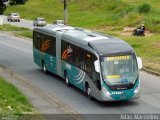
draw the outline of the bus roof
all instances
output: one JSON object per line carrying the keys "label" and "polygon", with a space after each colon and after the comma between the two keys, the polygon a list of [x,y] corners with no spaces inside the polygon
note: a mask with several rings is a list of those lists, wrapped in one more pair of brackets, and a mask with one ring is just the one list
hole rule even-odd
{"label": "bus roof", "polygon": [[46,27],[36,28],[34,29],[36,30],[46,32],[52,34],[56,34],[57,31],[61,31],[62,33],[62,39],[64,39],[73,43],[78,44],[85,47],[89,47],[93,49],[95,51],[100,55],[104,56],[116,54],[130,53],[134,52],[133,48],[127,43],[124,41],[118,38],[98,33],[88,30],[81,29],[63,25],[47,25]]}

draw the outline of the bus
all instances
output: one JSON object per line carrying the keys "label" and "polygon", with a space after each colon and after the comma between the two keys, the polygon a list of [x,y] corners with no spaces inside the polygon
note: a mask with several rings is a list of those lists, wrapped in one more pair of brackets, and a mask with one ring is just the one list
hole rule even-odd
{"label": "bus", "polygon": [[137,57],[135,52],[133,48],[129,44],[118,38],[110,36],[84,29],[63,25],[48,25],[44,27],[34,28],[33,33],[33,52],[34,62],[43,69],[44,72],[50,72],[59,76],[64,79],[67,86],[71,85],[76,87],[86,93],[86,94],[90,99],[94,98],[100,101],[124,101],[134,99],[140,97],[140,84],[139,71],[142,67],[142,62],[141,58]]}

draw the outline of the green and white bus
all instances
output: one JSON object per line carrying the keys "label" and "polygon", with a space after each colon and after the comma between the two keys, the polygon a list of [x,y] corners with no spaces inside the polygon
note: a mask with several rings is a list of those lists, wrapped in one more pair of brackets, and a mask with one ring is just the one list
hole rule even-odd
{"label": "green and white bus", "polygon": [[140,88],[139,69],[143,68],[142,67],[142,62],[141,58],[137,57],[132,47],[124,41],[117,38],[105,35],[87,30],[80,29],[68,26],[62,25],[46,25],[48,26],[38,28],[34,28],[33,33],[33,53],[34,61],[38,66],[42,67],[44,72],[48,71],[57,75],[63,78],[68,86],[73,85],[86,93],[90,99],[94,97],[95,98],[100,101],[123,101],[141,97],[139,92]]}

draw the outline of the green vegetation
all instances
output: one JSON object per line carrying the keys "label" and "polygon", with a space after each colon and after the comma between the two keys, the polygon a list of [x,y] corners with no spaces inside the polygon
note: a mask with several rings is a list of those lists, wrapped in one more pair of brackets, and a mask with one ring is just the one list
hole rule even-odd
{"label": "green vegetation", "polygon": [[35,113],[35,110],[31,105],[25,96],[23,95],[22,94],[19,90],[10,83],[7,83],[4,79],[0,77],[0,114],[16,114],[31,113]]}
{"label": "green vegetation", "polygon": [[151,7],[150,4],[146,3],[144,4],[138,8],[139,13],[145,13],[149,12]]}
{"label": "green vegetation", "polygon": [[16,35],[20,35],[25,37],[32,38],[32,31],[31,30],[27,28],[14,26],[5,24],[1,26],[0,25],[0,30],[5,31],[11,32],[15,34]]}
{"label": "green vegetation", "polygon": [[[123,27],[130,26],[136,26],[144,22],[146,26],[149,31],[154,32],[160,32],[160,9],[159,4],[160,6],[160,1],[158,0],[104,0],[69,0],[68,6],[69,12],[69,24],[73,26],[76,26],[90,28],[100,28],[106,26],[119,27],[123,29]],[[39,17],[44,17],[48,20],[47,21],[51,23],[55,20],[59,19],[63,19],[63,0],[28,0],[25,5],[12,6],[8,7],[6,11],[5,12],[6,15],[13,11],[16,12],[20,13],[21,17],[24,18],[33,20],[34,18]]]}
{"label": "green vegetation", "polygon": [[136,51],[139,57],[140,56],[143,60],[144,68],[151,69],[153,71],[158,71],[156,72],[160,73],[160,35],[153,35],[155,36],[139,37],[123,37],[125,36],[121,37],[120,35],[120,37],[128,42]]}
{"label": "green vegetation", "polygon": [[7,31],[28,31],[30,29],[27,28],[14,26],[5,24],[2,26],[0,26],[0,30]]}
{"label": "green vegetation", "polygon": [[17,35],[24,36],[25,37],[32,38],[33,34],[32,31],[25,31],[21,32],[13,32]]}

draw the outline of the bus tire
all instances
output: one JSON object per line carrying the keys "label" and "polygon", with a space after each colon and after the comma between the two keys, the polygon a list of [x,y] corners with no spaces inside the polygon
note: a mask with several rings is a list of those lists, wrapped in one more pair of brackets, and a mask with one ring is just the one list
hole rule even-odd
{"label": "bus tire", "polygon": [[48,73],[47,72],[46,66],[44,62],[42,62],[42,65],[44,73]]}
{"label": "bus tire", "polygon": [[88,84],[86,86],[86,93],[89,99],[92,100],[93,100],[93,98],[91,94],[91,90]]}
{"label": "bus tire", "polygon": [[69,82],[69,78],[67,74],[65,74],[65,82],[68,87],[72,86],[71,85]]}

